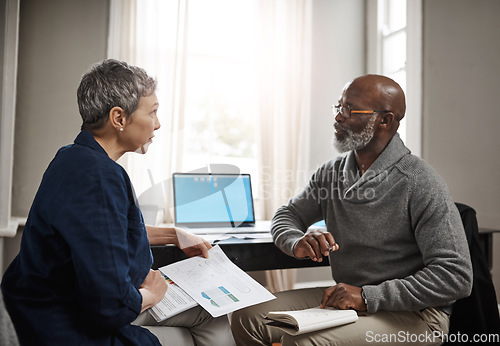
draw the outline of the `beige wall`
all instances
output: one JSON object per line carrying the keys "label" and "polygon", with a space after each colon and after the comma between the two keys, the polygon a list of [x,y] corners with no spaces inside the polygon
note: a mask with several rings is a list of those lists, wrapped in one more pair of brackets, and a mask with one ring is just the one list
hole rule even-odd
{"label": "beige wall", "polygon": [[[500,118],[499,114],[500,78],[499,58],[500,54],[500,40],[498,36],[500,32],[500,0],[424,0],[423,44],[423,156],[446,180],[456,201],[468,204],[476,210],[480,227],[500,230],[500,142]],[[495,258],[493,274],[498,297],[500,289],[500,234],[495,234]]]}
{"label": "beige wall", "polygon": [[311,96],[311,123],[310,168],[315,169],[325,162],[330,160],[338,155],[331,144],[334,118],[330,107],[336,103],[344,85],[349,81],[365,72],[365,25],[351,25],[363,20],[365,13],[364,0],[314,0],[313,13],[312,67]]}
{"label": "beige wall", "polygon": [[[2,20],[2,25],[0,25],[0,50],[2,54],[0,54],[0,75],[3,79],[4,68],[5,70],[4,63],[4,45],[5,29],[5,25],[3,25],[5,16],[6,16],[6,6],[7,0],[0,0],[0,17]],[[2,92],[3,92],[2,88],[0,88],[0,97],[2,96]]]}
{"label": "beige wall", "polygon": [[[18,81],[14,152],[14,165],[12,215],[26,217],[44,171],[58,148],[72,142],[78,133],[81,122],[76,101],[76,90],[82,73],[93,63],[106,57],[108,14],[109,0],[21,0],[20,5],[20,17]],[[19,249],[20,233],[16,237],[2,239],[3,247],[0,251],[4,266],[8,265]]]}
{"label": "beige wall", "polygon": [[39,184],[43,172],[59,147],[71,143],[78,133],[81,124],[76,101],[76,92],[82,73],[93,63],[106,57],[108,10],[108,1],[96,0],[22,0],[20,8],[20,25],[17,108],[16,113],[12,215],[17,216],[26,216]]}

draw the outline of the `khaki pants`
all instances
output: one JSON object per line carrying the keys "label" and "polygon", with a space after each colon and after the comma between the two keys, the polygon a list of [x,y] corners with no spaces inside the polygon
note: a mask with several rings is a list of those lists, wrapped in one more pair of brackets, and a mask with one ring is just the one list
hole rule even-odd
{"label": "khaki pants", "polygon": [[[199,305],[184,312],[167,319],[161,322],[157,322],[148,311],[142,312],[132,324],[142,326],[150,330],[159,340],[162,345],[172,345],[176,343],[172,338],[172,331],[166,328],[161,327],[182,327],[187,328],[190,332],[193,340],[196,345],[209,345],[234,346],[234,341],[230,329],[228,317],[224,315],[215,319],[204,309]],[[181,344],[188,344],[183,342]]]}
{"label": "khaki pants", "polygon": [[280,292],[276,294],[277,299],[237,311],[233,313],[231,327],[237,345],[245,346],[256,345],[270,345],[274,343],[281,342],[283,346],[294,345],[352,345],[356,346],[365,344],[374,345],[404,345],[408,344],[429,345],[441,345],[443,336],[449,332],[449,316],[443,311],[431,308],[415,312],[397,312],[381,311],[374,314],[364,316],[360,314],[358,321],[354,323],[297,336],[291,336],[274,327],[266,326],[265,314],[270,311],[299,310],[319,306],[325,287]]}

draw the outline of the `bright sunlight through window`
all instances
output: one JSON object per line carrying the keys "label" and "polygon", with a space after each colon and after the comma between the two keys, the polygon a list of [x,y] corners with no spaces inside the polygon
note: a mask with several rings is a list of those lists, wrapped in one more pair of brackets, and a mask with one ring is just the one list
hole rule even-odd
{"label": "bright sunlight through window", "polygon": [[198,168],[210,163],[232,164],[238,166],[242,172],[253,173],[256,169],[256,136],[257,126],[254,40],[256,32],[256,15],[255,1],[217,1],[195,0],[189,2],[189,12],[185,99],[186,105],[184,118],[185,134],[182,159],[182,170],[187,171]]}
{"label": "bright sunlight through window", "polygon": [[[380,10],[379,8],[381,40],[380,38],[381,50],[381,57],[382,69],[381,73],[393,79],[398,82],[406,93],[407,71],[406,67],[407,59],[406,49],[407,43],[406,22],[406,1],[396,0],[384,0],[379,2]],[[406,137],[406,118],[403,118],[401,125],[398,131],[405,142]]]}

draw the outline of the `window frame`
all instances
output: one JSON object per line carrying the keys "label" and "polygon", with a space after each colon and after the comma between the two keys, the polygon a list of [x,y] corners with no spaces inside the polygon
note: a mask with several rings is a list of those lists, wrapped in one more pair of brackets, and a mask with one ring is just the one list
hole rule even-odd
{"label": "window frame", "polygon": [[[405,140],[406,144],[413,154],[418,156],[422,156],[422,46],[422,0],[413,0],[407,1],[406,8],[406,102],[407,106],[405,120]],[[375,0],[371,1],[367,1],[367,16],[366,20],[367,36],[367,54],[366,69],[368,73],[372,73],[381,74],[384,60],[383,51],[383,39],[382,20],[384,13],[383,0]]]}

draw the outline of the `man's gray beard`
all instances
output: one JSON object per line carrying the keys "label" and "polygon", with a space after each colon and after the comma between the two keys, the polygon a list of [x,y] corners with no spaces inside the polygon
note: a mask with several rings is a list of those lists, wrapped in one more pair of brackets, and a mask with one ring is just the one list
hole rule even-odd
{"label": "man's gray beard", "polygon": [[350,130],[342,128],[348,135],[340,141],[334,133],[332,140],[334,147],[341,153],[347,152],[353,150],[358,150],[363,148],[370,142],[374,135],[374,126],[377,115],[373,114],[369,120],[366,126],[361,133],[355,133]]}

